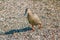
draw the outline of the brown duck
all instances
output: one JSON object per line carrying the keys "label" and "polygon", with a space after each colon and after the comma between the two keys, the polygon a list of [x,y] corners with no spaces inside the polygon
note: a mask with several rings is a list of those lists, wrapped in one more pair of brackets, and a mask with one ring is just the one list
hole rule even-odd
{"label": "brown duck", "polygon": [[34,26],[37,25],[38,25],[39,29],[41,28],[41,22],[38,16],[36,15],[38,14],[33,14],[31,10],[27,8],[26,8],[24,16],[25,15],[26,15],[28,20],[32,27],[32,31],[34,31]]}

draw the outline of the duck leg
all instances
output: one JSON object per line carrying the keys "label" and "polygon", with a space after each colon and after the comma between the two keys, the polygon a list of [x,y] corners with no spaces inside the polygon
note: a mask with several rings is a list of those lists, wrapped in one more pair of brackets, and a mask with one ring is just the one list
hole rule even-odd
{"label": "duck leg", "polygon": [[32,30],[30,31],[34,31],[34,25],[32,25]]}
{"label": "duck leg", "polygon": [[39,27],[40,30],[42,27],[40,23],[38,27]]}

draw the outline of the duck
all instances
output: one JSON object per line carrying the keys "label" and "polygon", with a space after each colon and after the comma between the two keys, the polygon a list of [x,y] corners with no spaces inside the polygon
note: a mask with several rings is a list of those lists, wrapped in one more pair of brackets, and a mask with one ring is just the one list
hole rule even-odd
{"label": "duck", "polygon": [[25,15],[29,23],[32,27],[32,31],[36,30],[34,28],[34,26],[38,25],[38,28],[41,29],[42,28],[41,23],[41,21],[37,14],[33,13],[31,9],[27,8],[25,10],[24,17]]}

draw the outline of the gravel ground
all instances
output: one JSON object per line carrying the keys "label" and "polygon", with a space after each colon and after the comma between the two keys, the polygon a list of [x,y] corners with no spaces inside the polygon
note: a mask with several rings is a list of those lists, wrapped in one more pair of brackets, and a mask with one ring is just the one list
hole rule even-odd
{"label": "gravel ground", "polygon": [[[60,0],[0,0],[0,32],[1,36],[0,34],[0,40],[60,40]],[[27,29],[28,26],[29,28],[29,24],[25,16],[24,15],[25,10],[26,8],[30,8],[33,12],[34,13],[36,13],[39,17],[41,19],[42,25],[43,28],[41,29],[40,30],[35,27],[36,30],[33,32],[30,31],[30,28]],[[9,32],[11,34],[5,34]],[[12,30],[13,34],[11,32]]]}

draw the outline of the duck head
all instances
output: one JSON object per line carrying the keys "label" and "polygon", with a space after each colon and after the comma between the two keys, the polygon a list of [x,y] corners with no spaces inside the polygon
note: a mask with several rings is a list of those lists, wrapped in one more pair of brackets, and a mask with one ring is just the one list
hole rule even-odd
{"label": "duck head", "polygon": [[28,14],[32,14],[32,11],[30,9],[26,8],[25,11],[24,16],[27,16]]}

